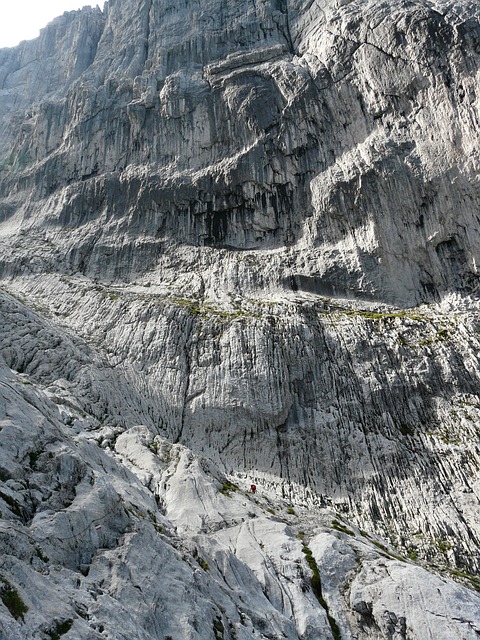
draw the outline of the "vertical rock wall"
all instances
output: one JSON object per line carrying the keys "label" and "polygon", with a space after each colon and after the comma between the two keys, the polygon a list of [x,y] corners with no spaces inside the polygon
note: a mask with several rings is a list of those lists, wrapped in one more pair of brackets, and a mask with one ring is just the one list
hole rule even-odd
{"label": "vertical rock wall", "polygon": [[[304,509],[328,509],[358,526],[358,532],[377,532],[411,557],[467,574],[478,571],[479,417],[478,307],[479,189],[478,135],[480,28],[476,3],[340,1],[183,2],[111,0],[103,11],[88,9],[63,15],[46,28],[38,40],[0,51],[0,276],[4,287],[23,301],[1,294],[0,353],[7,367],[67,415],[62,434],[99,433],[96,442],[115,456],[115,474],[134,473],[145,490],[143,516],[164,502],[172,522],[185,526],[173,508],[182,490],[169,493],[155,462],[153,471],[123,433],[146,428],[151,456],[154,436],[190,450],[239,482],[255,481],[280,504],[290,501]],[[352,592],[353,609],[343,616],[360,638],[406,632],[399,619],[389,628],[369,594],[370,569],[365,569]],[[305,638],[332,631],[325,612],[312,627],[303,607],[300,625],[274,616],[270,632]],[[130,557],[131,517],[115,507],[105,545]],[[46,530],[72,505],[54,499]],[[72,463],[88,501],[89,469]],[[71,548],[75,571],[90,563],[99,547],[84,561]],[[101,558],[98,574],[111,581],[110,559]],[[319,538],[315,552],[319,563],[332,552]],[[153,621],[152,634],[171,632]],[[218,541],[204,544],[213,559]],[[159,553],[168,553],[155,537]],[[104,498],[115,505],[114,492]]]}
{"label": "vertical rock wall", "polygon": [[[60,244],[71,260],[64,267],[103,277],[128,279],[160,265],[164,243],[256,250],[280,248],[275,273],[289,259],[288,272],[300,287],[405,305],[437,299],[449,291],[476,292],[477,286],[478,219],[478,18],[474,7],[426,3],[315,3],[192,3],[171,5],[158,2],[110,2],[104,14],[92,10],[66,15],[44,30],[41,39],[2,53],[4,129],[1,208],[7,218],[15,211],[55,238],[64,226],[86,225],[85,260],[78,264],[79,239]],[[153,249],[137,265],[130,257],[120,269],[105,272],[102,255],[111,243],[134,246],[141,234]],[[36,76],[48,74],[40,92],[27,80],[32,67],[27,60],[38,51]],[[66,66],[48,66],[53,50],[62,51]]]}

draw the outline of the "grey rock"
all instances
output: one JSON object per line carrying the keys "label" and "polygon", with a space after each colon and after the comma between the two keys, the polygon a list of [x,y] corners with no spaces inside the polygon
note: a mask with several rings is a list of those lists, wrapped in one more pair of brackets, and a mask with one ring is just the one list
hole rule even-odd
{"label": "grey rock", "polygon": [[[404,305],[437,299],[449,291],[476,292],[478,171],[477,134],[478,11],[474,5],[450,5],[434,7],[429,3],[325,3],[278,5],[268,2],[246,12],[242,4],[188,8],[162,8],[162,2],[110,3],[104,13],[89,9],[66,15],[45,29],[40,39],[2,52],[5,122],[13,115],[8,95],[17,105],[4,145],[3,187],[5,215],[26,216],[52,239],[66,259],[62,268],[100,277],[130,279],[155,267],[165,272],[165,247],[192,245],[261,250],[276,247],[272,271],[255,275],[271,286],[292,285],[318,293],[347,295]],[[36,77],[48,76],[40,91],[28,78],[31,56],[49,60],[55,47],[65,52],[66,68],[34,70]],[[38,205],[15,207],[32,190],[44,213],[35,223]],[[60,229],[82,225],[83,237],[58,238]],[[104,268],[110,245],[122,237],[122,247]],[[189,269],[188,250],[181,269]]]}
{"label": "grey rock", "polygon": [[[29,609],[16,618],[0,596],[0,634],[7,639],[42,639],[63,629],[69,639],[262,638],[475,638],[480,628],[478,613],[480,450],[478,281],[479,225],[479,93],[480,17],[477,3],[449,1],[299,1],[170,3],[165,0],[112,0],[103,8],[66,13],[44,29],[39,39],[0,51],[0,549],[0,592],[14,588]],[[260,489],[255,496],[244,491],[254,481]]]}

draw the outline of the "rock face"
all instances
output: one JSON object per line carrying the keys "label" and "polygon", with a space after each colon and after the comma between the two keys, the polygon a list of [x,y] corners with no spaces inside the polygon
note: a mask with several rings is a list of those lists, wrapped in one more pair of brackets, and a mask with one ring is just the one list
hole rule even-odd
{"label": "rock face", "polygon": [[[449,3],[434,9],[429,2],[318,2],[310,3],[262,2],[246,7],[244,3],[194,3],[178,6],[144,0],[138,3],[112,1],[103,15],[97,9],[67,14],[45,30],[40,39],[3,52],[0,59],[4,140],[2,182],[4,216],[10,217],[22,202],[19,219],[42,217],[33,225],[45,231],[65,258],[63,268],[102,278],[131,280],[143,273],[169,268],[164,253],[171,245],[191,248],[180,262],[187,270],[196,246],[239,250],[277,250],[270,262],[272,269],[262,271],[263,285],[291,287],[323,294],[348,295],[403,305],[435,301],[451,290],[472,293],[477,289],[478,222],[476,216],[478,197],[478,69],[480,38],[475,6]],[[64,229],[83,230],[83,238],[61,238]],[[204,277],[214,286],[209,259]],[[116,258],[104,262],[114,244]],[[236,277],[228,285],[238,287]]]}
{"label": "rock face", "polygon": [[[229,1],[110,0],[103,8],[66,13],[45,28],[38,39],[0,52],[0,511],[0,635],[7,640],[56,638],[201,639],[474,639],[480,634],[479,589],[480,387],[478,296],[479,204],[480,13],[476,2],[303,0]],[[258,484],[258,495],[244,493],[251,482]]]}

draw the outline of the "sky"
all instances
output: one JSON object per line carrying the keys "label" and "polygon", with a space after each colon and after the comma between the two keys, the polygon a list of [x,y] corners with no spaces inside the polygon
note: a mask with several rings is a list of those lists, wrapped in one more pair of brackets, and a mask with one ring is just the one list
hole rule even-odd
{"label": "sky", "polygon": [[27,40],[37,37],[40,29],[56,17],[67,11],[78,9],[86,5],[103,7],[103,0],[1,0],[0,15],[0,48],[15,46],[22,40]]}

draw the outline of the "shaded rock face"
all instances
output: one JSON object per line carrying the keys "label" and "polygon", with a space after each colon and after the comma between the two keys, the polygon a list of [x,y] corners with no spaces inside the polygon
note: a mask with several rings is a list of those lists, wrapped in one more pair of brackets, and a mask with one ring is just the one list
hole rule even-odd
{"label": "shaded rock face", "polygon": [[[480,631],[478,588],[479,553],[480,385],[478,301],[479,209],[479,83],[480,31],[478,3],[428,0],[389,2],[332,1],[188,2],[111,0],[104,8],[66,13],[45,28],[38,39],[0,52],[0,545],[0,635],[8,640],[46,637],[136,639],[356,638],[474,640]],[[256,497],[243,491],[252,481],[260,487]]]}

